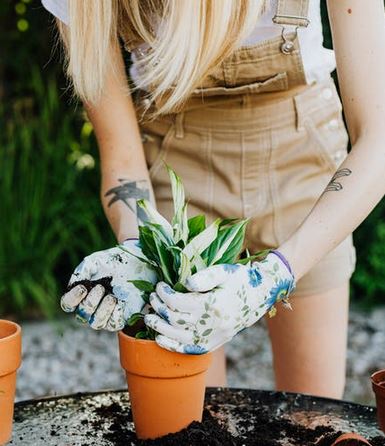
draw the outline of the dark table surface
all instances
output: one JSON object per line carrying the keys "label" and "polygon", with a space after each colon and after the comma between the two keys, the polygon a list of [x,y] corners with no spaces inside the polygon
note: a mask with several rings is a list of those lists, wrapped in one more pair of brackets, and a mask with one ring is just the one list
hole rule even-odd
{"label": "dark table surface", "polygon": [[[133,431],[133,425],[130,414],[130,406],[127,391],[121,390],[63,396],[51,398],[38,399],[20,402],[15,405],[15,417],[13,439],[9,445],[28,446],[84,446],[88,445],[109,446],[114,445],[104,434],[114,421],[108,412],[119,413],[119,423],[124,420],[127,430]],[[272,417],[276,417],[277,423],[284,418],[290,419],[293,423],[308,427],[329,426],[345,432],[354,431],[368,437],[383,435],[377,428],[375,408],[346,402],[296,394],[254,390],[209,388],[206,393],[205,407],[233,434],[241,432],[245,425],[244,420],[239,420],[239,406],[250,407],[250,416],[247,416],[247,430],[252,429],[255,418],[252,407],[266,406]],[[290,446],[290,442],[282,437],[282,445]],[[131,439],[126,446],[135,445],[136,441]]]}

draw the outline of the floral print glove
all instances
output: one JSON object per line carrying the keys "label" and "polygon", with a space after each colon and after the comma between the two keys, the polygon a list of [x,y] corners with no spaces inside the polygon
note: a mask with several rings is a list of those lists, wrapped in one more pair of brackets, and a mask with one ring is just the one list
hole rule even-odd
{"label": "floral print glove", "polygon": [[[89,324],[92,329],[105,329],[111,331],[122,330],[127,321],[133,313],[140,312],[144,305],[142,294],[129,280],[145,280],[156,284],[156,274],[148,265],[119,247],[96,252],[86,257],[76,269],[71,277],[67,292],[61,297],[61,307],[66,312],[75,312],[78,319]],[[124,241],[121,246],[139,257],[144,257],[136,239]]]}
{"label": "floral print glove", "polygon": [[275,304],[280,301],[291,308],[287,298],[295,286],[295,281],[288,264],[281,254],[272,250],[263,260],[248,265],[234,264],[228,264],[216,265],[200,271],[189,278],[186,283],[186,287],[191,293],[179,293],[163,282],[157,284],[156,293],[152,293],[150,300],[152,306],[157,314],[146,314],[144,323],[160,334],[155,338],[158,345],[171,351],[190,354],[201,354],[214,350],[233,338],[234,335],[243,329],[252,325],[269,311],[271,315],[275,314]]}

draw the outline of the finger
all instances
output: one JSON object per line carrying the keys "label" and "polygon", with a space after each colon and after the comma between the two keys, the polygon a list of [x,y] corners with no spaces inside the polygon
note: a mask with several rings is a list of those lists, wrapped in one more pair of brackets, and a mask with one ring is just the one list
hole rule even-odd
{"label": "finger", "polygon": [[118,301],[105,327],[106,330],[111,331],[119,331],[123,329],[125,325],[124,313],[124,309],[123,308],[124,304],[122,302]]}
{"label": "finger", "polygon": [[104,297],[96,311],[92,316],[89,322],[92,329],[99,330],[105,328],[109,319],[112,314],[115,307],[117,303],[117,299],[112,295],[110,294]]}
{"label": "finger", "polygon": [[77,312],[78,316],[84,320],[89,321],[93,313],[94,313],[98,306],[105,293],[105,289],[102,285],[98,284],[91,289],[85,299],[81,301],[78,307]]}
{"label": "finger", "polygon": [[211,290],[216,287],[222,284],[226,281],[230,279],[231,281],[231,275],[238,271],[241,265],[237,264],[223,264],[219,265],[215,265],[211,267],[207,268],[196,273],[187,279],[185,285],[188,290],[194,292],[205,292]]}
{"label": "finger", "polygon": [[162,302],[159,298],[155,292],[150,295],[150,303],[155,312],[167,322],[171,325],[176,326],[183,326],[182,328],[188,325],[191,325],[191,317],[190,313],[184,313],[176,311],[173,311]]}
{"label": "finger", "polygon": [[184,353],[184,344],[174,340],[162,335],[158,335],[155,339],[156,342],[160,347],[173,352]]}
{"label": "finger", "polygon": [[180,342],[174,340],[162,335],[157,335],[156,340],[157,344],[161,347],[171,351],[180,353],[185,354],[198,355],[207,353],[208,351],[207,349],[199,345],[191,344],[184,344]]}
{"label": "finger", "polygon": [[204,303],[204,299],[199,294],[191,293],[180,293],[173,290],[170,286],[163,282],[159,282],[156,287],[156,293],[161,301],[166,304],[167,307],[174,311],[184,312],[188,312],[190,313],[199,310],[203,307]]}
{"label": "finger", "polygon": [[61,308],[66,312],[73,312],[78,306],[82,300],[86,297],[87,293],[87,288],[83,285],[77,285],[69,291],[62,296],[61,301]]}
{"label": "finger", "polygon": [[157,332],[170,338],[178,341],[184,343],[192,343],[193,333],[191,330],[173,327],[157,315],[149,314],[144,316],[144,320],[145,324]]}

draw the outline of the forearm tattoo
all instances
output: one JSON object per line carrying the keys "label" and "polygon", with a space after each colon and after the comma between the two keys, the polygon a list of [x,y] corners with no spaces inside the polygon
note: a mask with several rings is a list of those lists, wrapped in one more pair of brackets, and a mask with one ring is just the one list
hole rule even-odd
{"label": "forearm tattoo", "polygon": [[108,207],[112,206],[115,202],[123,202],[141,221],[141,209],[137,207],[136,200],[145,199],[150,200],[150,192],[147,180],[132,181],[125,179],[119,179],[119,185],[110,189],[105,193],[105,197],[111,197],[108,203],[107,202]]}
{"label": "forearm tattoo", "polygon": [[348,176],[352,174],[352,171],[348,168],[342,168],[335,173],[323,192],[334,191],[339,191],[343,189],[343,188],[342,184],[338,181],[337,181],[339,178]]}

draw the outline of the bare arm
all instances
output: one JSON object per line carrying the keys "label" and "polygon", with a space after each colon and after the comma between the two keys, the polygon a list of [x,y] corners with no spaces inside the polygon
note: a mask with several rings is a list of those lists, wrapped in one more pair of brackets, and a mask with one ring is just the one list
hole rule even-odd
{"label": "bare arm", "polygon": [[109,72],[106,79],[104,94],[99,103],[93,106],[85,105],[90,120],[94,127],[99,147],[101,162],[102,183],[101,188],[101,198],[106,215],[119,242],[131,237],[138,236],[136,200],[142,198],[153,200],[153,194],[146,164],[136,115],[132,99],[127,93],[127,82],[121,50],[117,47],[112,50],[116,69]]}
{"label": "bare arm", "polygon": [[328,0],[328,8],[331,24],[342,98],[353,148],[336,173],[309,215],[298,229],[279,249],[288,259],[298,280],[309,270],[326,254],[335,247],[361,223],[385,194],[385,21],[383,0],[373,0],[366,2],[359,0]]}

